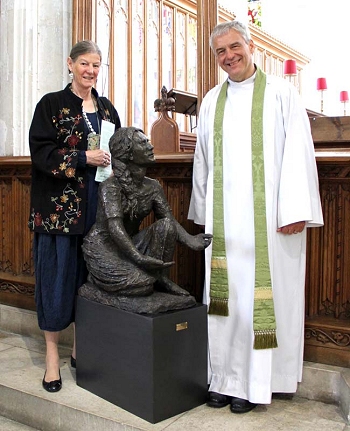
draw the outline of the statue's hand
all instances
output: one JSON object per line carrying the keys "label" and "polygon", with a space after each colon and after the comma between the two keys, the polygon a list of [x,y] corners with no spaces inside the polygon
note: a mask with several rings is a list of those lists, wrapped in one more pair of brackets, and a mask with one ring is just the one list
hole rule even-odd
{"label": "statue's hand", "polygon": [[139,266],[149,270],[154,270],[165,269],[173,265],[174,265],[175,262],[171,261],[172,262],[165,262],[159,259],[153,258],[154,257],[144,255],[141,262],[140,261]]}
{"label": "statue's hand", "polygon": [[212,235],[210,234],[205,233],[201,233],[199,234],[191,237],[191,239],[190,244],[188,244],[191,249],[199,251],[204,249],[208,247],[211,243],[212,239]]}

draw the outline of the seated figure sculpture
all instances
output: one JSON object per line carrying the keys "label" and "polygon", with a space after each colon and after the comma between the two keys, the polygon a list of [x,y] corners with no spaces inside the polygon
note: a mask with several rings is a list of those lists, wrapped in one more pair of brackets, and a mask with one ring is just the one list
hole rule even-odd
{"label": "seated figure sculpture", "polygon": [[[111,138],[109,143],[111,155],[113,175],[100,184],[96,222],[84,239],[83,252],[89,273],[88,280],[79,290],[79,296],[132,312],[149,314],[194,306],[197,301],[187,292],[168,278],[169,268],[173,263],[173,255],[177,241],[195,250],[202,250],[210,244],[212,235],[203,233],[191,236],[175,219],[159,182],[146,176],[147,167],[155,163],[153,147],[141,129],[126,127],[117,130]],[[148,227],[140,230],[141,222],[150,214],[154,215],[156,221]]]}

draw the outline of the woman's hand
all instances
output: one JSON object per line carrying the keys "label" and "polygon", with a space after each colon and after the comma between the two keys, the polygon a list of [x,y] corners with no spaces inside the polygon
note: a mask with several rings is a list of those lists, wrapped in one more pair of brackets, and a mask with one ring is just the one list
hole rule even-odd
{"label": "woman's hand", "polygon": [[95,150],[87,150],[86,153],[86,162],[88,165],[105,167],[109,165],[110,163],[110,154],[107,152],[103,150],[99,149]]}

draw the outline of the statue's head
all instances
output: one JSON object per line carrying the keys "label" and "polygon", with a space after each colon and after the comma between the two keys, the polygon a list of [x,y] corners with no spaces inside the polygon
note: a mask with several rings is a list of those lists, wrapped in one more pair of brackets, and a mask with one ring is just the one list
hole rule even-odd
{"label": "statue's head", "polygon": [[141,129],[133,127],[121,127],[114,133],[110,139],[109,144],[112,160],[112,165],[115,166],[117,160],[126,164],[131,163],[142,166],[147,166],[154,163],[155,161],[152,145],[147,137]]}

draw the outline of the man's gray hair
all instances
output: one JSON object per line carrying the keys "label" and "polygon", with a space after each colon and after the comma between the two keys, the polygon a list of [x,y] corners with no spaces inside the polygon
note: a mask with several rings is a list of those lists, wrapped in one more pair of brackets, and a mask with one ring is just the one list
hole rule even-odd
{"label": "man's gray hair", "polygon": [[223,35],[227,33],[231,30],[233,29],[239,32],[248,45],[251,39],[250,33],[248,27],[246,26],[242,23],[238,21],[234,20],[235,21],[231,21],[218,24],[213,30],[210,37],[210,46],[215,55],[214,46],[214,42],[216,38]]}

